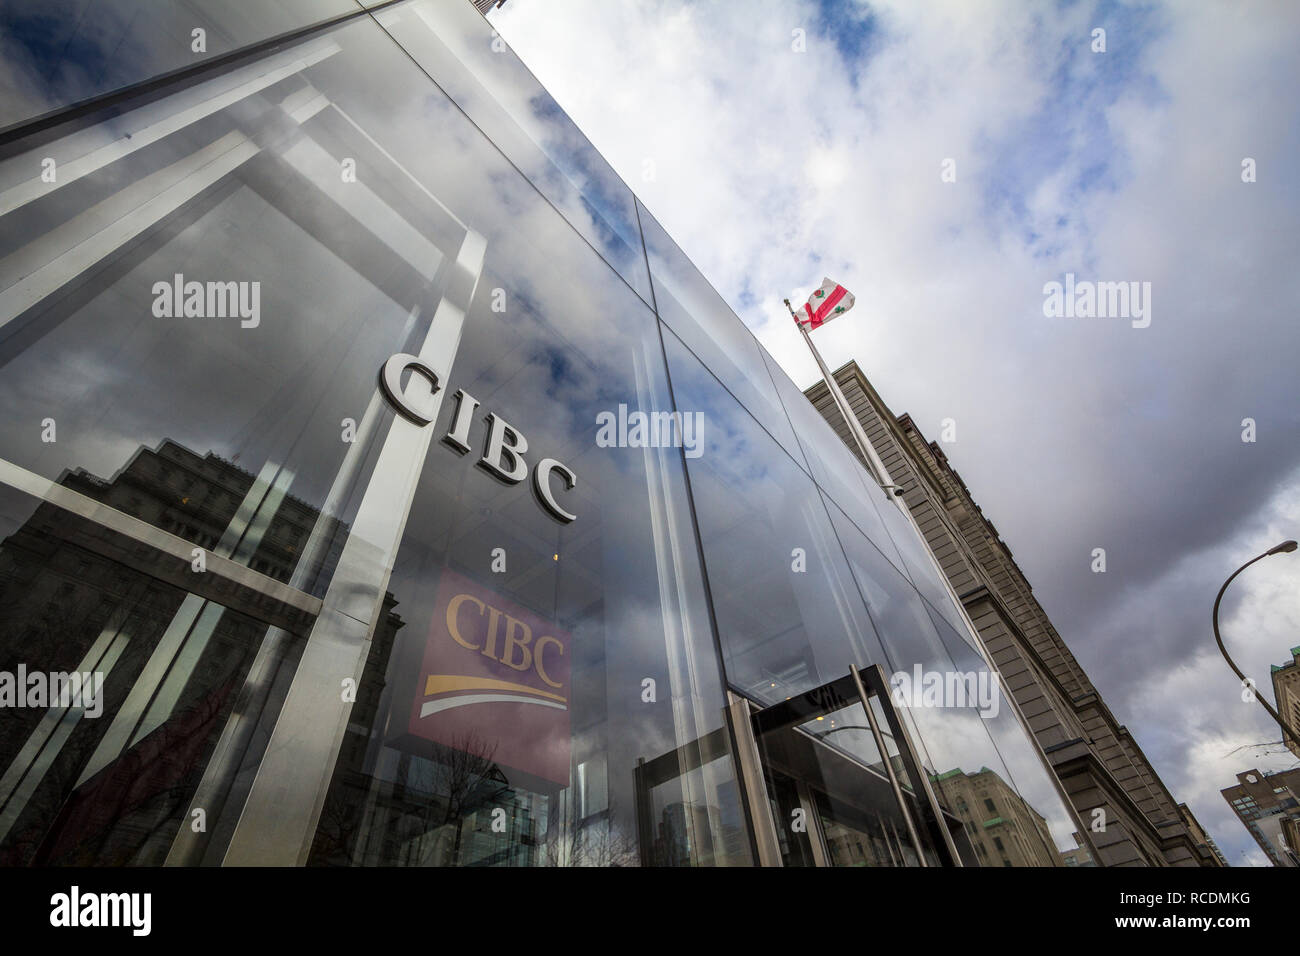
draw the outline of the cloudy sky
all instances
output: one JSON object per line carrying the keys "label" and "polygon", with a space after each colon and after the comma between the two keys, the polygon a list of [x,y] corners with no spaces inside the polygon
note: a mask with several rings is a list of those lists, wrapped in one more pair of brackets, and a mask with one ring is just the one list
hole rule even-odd
{"label": "cloudy sky", "polygon": [[[801,299],[827,275],[857,294],[855,311],[816,334],[832,366],[856,358],[896,413],[909,412],[929,438],[939,440],[942,419],[956,420],[956,439],[944,449],[1020,563],[1048,613],[1119,719],[1127,724],[1177,798],[1187,801],[1234,865],[1266,861],[1218,793],[1242,770],[1295,767],[1296,758],[1267,743],[1281,736],[1257,704],[1247,703],[1214,646],[1208,616],[1218,585],[1243,561],[1300,530],[1300,268],[1300,192],[1296,177],[1300,140],[1300,7],[1293,3],[938,2],[837,0],[512,0],[490,20],[801,387],[818,374],[780,302]],[[1232,585],[1220,623],[1240,665],[1267,686],[1270,663],[1282,663],[1300,640],[1300,553],[1268,558]],[[1043,286],[1072,272],[1077,280],[1150,282],[1149,325],[1117,317],[1046,317]],[[1093,549],[1105,548],[1106,573],[1092,572]],[[1242,441],[1245,418],[1255,421],[1255,442]]]}

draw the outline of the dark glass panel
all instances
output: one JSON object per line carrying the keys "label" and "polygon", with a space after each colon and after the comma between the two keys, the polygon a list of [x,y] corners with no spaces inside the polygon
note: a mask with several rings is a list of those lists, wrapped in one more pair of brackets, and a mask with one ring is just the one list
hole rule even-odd
{"label": "dark glass panel", "polygon": [[[159,865],[165,861],[254,662],[291,670],[302,638],[162,581],[152,572],[166,572],[138,542],[124,547],[96,523],[7,488],[0,488],[0,731],[0,863],[7,865]],[[223,791],[203,805],[210,828],[231,825]],[[255,766],[257,754],[240,751],[231,760],[247,757]]]}

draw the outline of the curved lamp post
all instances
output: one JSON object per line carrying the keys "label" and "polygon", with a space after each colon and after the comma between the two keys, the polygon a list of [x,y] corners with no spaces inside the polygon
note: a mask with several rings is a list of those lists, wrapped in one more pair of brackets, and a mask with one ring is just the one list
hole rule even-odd
{"label": "curved lamp post", "polygon": [[[1287,540],[1252,559],[1244,564],[1230,575],[1219,591],[1213,606],[1212,623],[1215,638],[1222,655],[1230,667],[1242,682],[1243,686],[1253,686],[1229,655],[1225,647],[1219,630],[1218,617],[1221,600],[1229,584],[1248,567],[1266,557],[1276,554],[1293,552],[1297,550],[1297,541]],[[1264,698],[1262,694],[1256,693],[1254,696],[1274,720],[1283,728],[1284,738],[1288,735],[1299,741],[1300,736]]]}

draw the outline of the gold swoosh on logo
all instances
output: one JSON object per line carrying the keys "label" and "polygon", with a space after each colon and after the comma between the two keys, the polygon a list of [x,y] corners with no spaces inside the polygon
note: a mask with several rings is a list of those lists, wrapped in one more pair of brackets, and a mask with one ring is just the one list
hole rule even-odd
{"label": "gold swoosh on logo", "polygon": [[567,699],[561,695],[546,691],[542,691],[526,685],[488,678],[446,675],[429,675],[426,680],[424,696],[445,692],[469,690],[497,690],[525,692],[529,694],[567,703]]}

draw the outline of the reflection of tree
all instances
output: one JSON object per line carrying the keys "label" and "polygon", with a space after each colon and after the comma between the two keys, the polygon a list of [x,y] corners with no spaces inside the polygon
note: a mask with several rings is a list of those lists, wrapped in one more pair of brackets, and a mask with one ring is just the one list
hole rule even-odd
{"label": "reflection of tree", "polygon": [[562,820],[546,840],[544,865],[556,867],[624,867],[640,865],[637,840],[615,824],[615,810],[612,801],[607,811],[600,818],[585,825],[571,825]]}
{"label": "reflection of tree", "polygon": [[510,791],[508,780],[493,759],[497,747],[470,731],[449,746],[439,745],[430,765],[430,798],[416,815],[419,833],[414,864],[430,866],[455,865],[459,860],[465,817],[486,804],[494,802]]}
{"label": "reflection of tree", "polygon": [[239,679],[239,673],[217,673],[215,665],[195,675],[202,682],[224,676],[224,681],[191,702],[179,700],[164,722],[126,750],[69,796],[34,862],[40,865],[99,865],[157,864],[165,858],[178,829],[189,824],[184,811],[199,777],[207,744],[227,713],[227,705]]}
{"label": "reflection of tree", "polygon": [[[14,827],[4,839],[4,849],[0,853],[0,866],[28,865],[34,857],[51,824],[73,787],[90,752],[84,734],[69,737],[47,769],[41,783],[23,805],[17,804],[6,808],[12,812],[19,805],[23,808]],[[15,621],[11,614],[0,614],[0,628],[16,636],[21,635],[27,662],[60,662],[67,658],[58,651],[71,645],[76,625],[89,616],[85,607],[79,604],[50,601],[37,615]],[[9,709],[3,716],[3,757],[0,761],[0,773],[12,772],[24,745],[29,743],[50,708]],[[19,600],[12,600],[6,588],[2,592],[6,609],[19,605]],[[6,655],[0,666],[12,674],[17,665]],[[37,665],[27,664],[34,670]]]}
{"label": "reflection of tree", "polygon": [[[378,863],[403,866],[441,866],[458,864],[461,851],[464,822],[475,810],[498,799],[510,789],[504,775],[493,759],[495,749],[471,732],[450,745],[433,744],[434,750],[429,756],[401,755],[395,779],[384,780],[353,768],[334,782],[322,811],[309,863],[340,865]],[[358,766],[362,759],[356,755],[351,762]]]}
{"label": "reflection of tree", "polygon": [[[358,805],[364,805],[366,791],[355,780],[348,778],[341,783],[337,783],[332,787],[323,805],[315,836],[309,865],[323,862],[341,866],[349,864],[349,851],[354,847],[362,829],[362,816],[358,811]],[[336,788],[343,787],[343,796]]]}
{"label": "reflection of tree", "polygon": [[[143,576],[100,562],[88,566],[79,547],[41,545],[46,537],[57,540],[47,527],[59,514],[43,504],[37,515],[0,545],[0,669],[13,673],[22,662],[30,671],[78,671],[96,636],[110,626],[114,609],[101,595],[118,592],[124,605],[133,606],[140,600]],[[46,744],[41,751],[47,766],[43,778],[24,804],[10,802],[9,812],[23,808],[0,853],[0,865],[30,864],[98,742],[95,717],[86,722],[65,724],[81,731],[65,738],[61,746]],[[51,710],[61,710],[58,698],[47,700],[45,706],[6,710],[0,722],[0,774],[12,771],[21,754]],[[111,720],[106,680],[100,705],[108,713],[102,720]],[[153,626],[150,619],[137,625],[142,629]]]}

